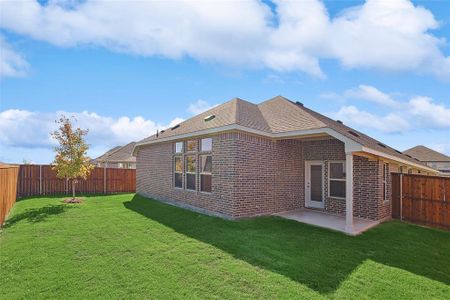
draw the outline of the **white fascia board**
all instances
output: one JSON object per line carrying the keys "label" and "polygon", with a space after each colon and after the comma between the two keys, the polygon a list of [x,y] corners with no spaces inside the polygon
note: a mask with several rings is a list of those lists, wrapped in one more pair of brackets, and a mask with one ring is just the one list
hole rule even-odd
{"label": "white fascia board", "polygon": [[332,129],[327,127],[323,127],[325,128],[312,129],[286,132],[273,134],[274,138],[283,138],[300,136],[318,134],[324,133],[329,135],[341,141],[345,144],[345,152],[347,153],[359,151],[362,151],[362,145],[351,139]]}
{"label": "white fascia board", "polygon": [[136,155],[136,150],[138,146],[147,145],[183,139],[189,138],[197,136],[208,135],[232,130],[241,131],[273,139],[291,138],[319,134],[327,134],[345,143],[345,152],[350,153],[348,152],[362,151],[362,145],[328,127],[314,129],[302,130],[278,133],[270,133],[263,131],[246,127],[237,124],[233,124],[221,127],[202,130],[198,131],[164,138],[160,138],[142,143],[136,143],[131,154],[134,156]]}
{"label": "white fascia board", "polygon": [[415,163],[392,155],[387,154],[383,152],[375,150],[371,148],[365,147],[364,146],[362,151],[368,153],[373,154],[377,156],[383,157],[388,159],[394,161],[410,166],[412,166],[418,169],[427,171],[428,172],[435,173],[433,174],[440,173],[436,170],[431,168],[424,165]]}
{"label": "white fascia board", "polygon": [[263,131],[246,127],[236,124],[232,124],[226,126],[202,130],[164,138],[160,138],[142,143],[136,143],[131,154],[136,157],[136,150],[138,146],[148,145],[165,142],[179,140],[198,136],[214,134],[229,131],[240,131],[266,137],[272,139],[292,138],[317,134],[327,134],[345,143],[345,152],[348,153],[361,151],[385,158],[429,172],[438,173],[438,171],[426,166],[419,164],[379,151],[363,146],[355,141],[328,127],[313,129],[293,131],[278,133],[270,133]]}

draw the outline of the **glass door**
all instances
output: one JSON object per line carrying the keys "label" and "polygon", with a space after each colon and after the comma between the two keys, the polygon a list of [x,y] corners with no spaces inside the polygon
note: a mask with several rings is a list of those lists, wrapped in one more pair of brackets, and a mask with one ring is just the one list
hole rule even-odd
{"label": "glass door", "polygon": [[307,207],[322,208],[324,207],[324,179],[324,163],[315,161],[307,161],[305,164],[305,204]]}

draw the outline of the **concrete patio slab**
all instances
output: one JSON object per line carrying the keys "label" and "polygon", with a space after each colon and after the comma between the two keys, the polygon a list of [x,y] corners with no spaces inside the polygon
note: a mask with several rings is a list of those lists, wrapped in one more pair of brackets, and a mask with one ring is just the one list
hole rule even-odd
{"label": "concrete patio slab", "polygon": [[297,210],[290,211],[274,214],[274,215],[304,223],[312,225],[326,228],[338,231],[343,232],[350,235],[357,235],[379,224],[381,222],[358,218],[354,218],[354,225],[352,230],[346,232],[346,224],[344,216],[340,216],[329,214],[319,211],[308,209],[299,209]]}

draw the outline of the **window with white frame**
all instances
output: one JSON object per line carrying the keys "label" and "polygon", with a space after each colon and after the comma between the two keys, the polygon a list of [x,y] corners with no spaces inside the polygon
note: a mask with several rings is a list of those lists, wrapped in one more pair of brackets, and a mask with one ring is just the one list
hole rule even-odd
{"label": "window with white frame", "polygon": [[205,139],[201,139],[200,147],[200,151],[203,152],[208,152],[212,151],[212,138],[203,138]]}
{"label": "window with white frame", "polygon": [[176,142],[175,145],[175,153],[182,153],[183,151],[183,142]]}
{"label": "window with white frame", "polygon": [[212,190],[212,156],[210,155],[201,155],[199,156],[200,170],[200,191],[205,192],[211,192]]}
{"label": "window with white frame", "polygon": [[388,193],[388,186],[387,182],[388,178],[389,166],[387,163],[384,163],[383,166],[383,197],[384,201],[388,201],[389,200]]}
{"label": "window with white frame", "polygon": [[174,159],[174,186],[178,188],[182,188],[183,186],[182,180],[183,174],[182,156],[175,156]]}
{"label": "window with white frame", "polygon": [[329,170],[328,174],[329,180],[328,191],[329,197],[342,198],[346,198],[346,179],[345,166],[345,162],[339,161],[341,162],[329,162]]}
{"label": "window with white frame", "polygon": [[186,179],[186,183],[185,185],[187,190],[196,190],[196,157],[194,156],[186,156],[185,161]]}

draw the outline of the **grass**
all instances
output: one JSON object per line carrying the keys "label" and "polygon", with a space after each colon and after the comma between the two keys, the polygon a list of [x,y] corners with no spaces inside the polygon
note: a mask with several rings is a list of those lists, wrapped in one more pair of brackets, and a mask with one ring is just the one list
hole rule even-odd
{"label": "grass", "polygon": [[228,221],[195,213],[131,194],[87,197],[82,204],[64,204],[61,198],[28,198],[17,203],[0,235],[0,299],[34,298],[167,298],[174,299],[197,298],[291,298],[314,299],[332,298],[341,299],[450,299],[450,233],[397,222],[386,223],[356,237],[350,237],[340,233],[274,217],[267,217],[238,221]]}

